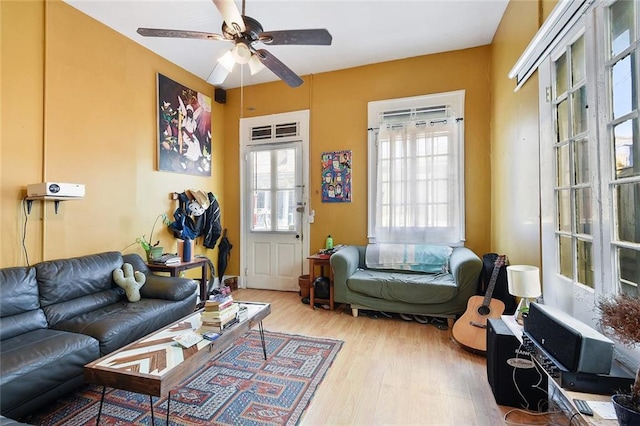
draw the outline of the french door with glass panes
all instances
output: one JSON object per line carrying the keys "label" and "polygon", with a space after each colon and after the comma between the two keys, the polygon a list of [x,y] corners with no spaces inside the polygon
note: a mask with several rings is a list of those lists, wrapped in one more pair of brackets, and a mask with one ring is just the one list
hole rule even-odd
{"label": "french door with glass panes", "polygon": [[305,189],[306,185],[304,155],[305,150],[303,116],[299,120],[288,115],[279,119],[275,116],[263,118],[269,122],[263,125],[260,118],[243,120],[242,126],[246,127],[244,148],[243,221],[243,255],[244,273],[243,280],[246,287],[251,288],[292,291],[299,291],[298,277],[304,273],[308,248],[304,237],[308,234],[307,203]]}
{"label": "french door with glass panes", "polygon": [[542,135],[541,140],[541,205],[543,236],[543,263],[544,283],[555,283],[545,287],[545,299],[552,304],[573,312],[574,292],[582,293],[582,297],[593,298],[597,278],[595,273],[601,273],[599,252],[602,242],[600,236],[598,198],[599,185],[598,176],[597,136],[595,122],[596,116],[595,97],[593,73],[587,72],[593,61],[587,61],[587,45],[591,43],[590,32],[585,30],[586,23],[582,24],[570,32],[542,66],[541,81],[547,84],[541,102]]}
{"label": "french door with glass panes", "polygon": [[640,125],[639,121],[640,53],[640,15],[638,2],[617,0],[598,3],[569,30],[539,68],[541,137],[541,198],[544,300],[562,308],[587,323],[594,323],[593,307],[598,297],[621,291],[637,295],[640,282]]}

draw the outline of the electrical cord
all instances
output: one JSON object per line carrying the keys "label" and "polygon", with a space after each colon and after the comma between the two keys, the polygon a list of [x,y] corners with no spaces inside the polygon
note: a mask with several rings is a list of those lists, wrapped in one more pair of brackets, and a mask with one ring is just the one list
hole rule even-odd
{"label": "electrical cord", "polygon": [[562,413],[562,411],[536,412],[517,408],[509,411],[504,415],[503,419],[506,424],[513,426],[571,426],[571,419],[568,425],[561,424],[551,418],[545,419],[547,421],[535,422],[530,422],[522,423],[509,420],[508,416],[513,413],[523,413],[529,416],[537,417],[552,416],[552,415]]}
{"label": "electrical cord", "polygon": [[28,255],[28,251],[26,247],[26,237],[28,217],[27,208],[27,201],[25,196],[22,201],[23,207],[23,213],[24,217],[22,235],[22,247],[23,253],[25,257],[27,267],[30,267],[29,257]]}

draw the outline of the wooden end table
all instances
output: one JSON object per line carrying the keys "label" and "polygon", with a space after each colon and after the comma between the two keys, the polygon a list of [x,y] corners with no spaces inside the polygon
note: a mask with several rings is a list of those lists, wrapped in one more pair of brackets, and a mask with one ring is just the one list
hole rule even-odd
{"label": "wooden end table", "polygon": [[[312,309],[315,309],[315,303],[328,303],[330,307],[330,311],[334,309],[334,296],[333,273],[330,263],[330,255],[320,254],[315,254],[308,257],[309,262],[310,290],[310,305]],[[315,298],[313,283],[317,277],[324,276],[324,268],[327,267],[329,271],[329,282],[330,292],[329,299],[321,299]],[[316,266],[320,268],[320,275],[315,275]]]}
{"label": "wooden end table", "polygon": [[[168,272],[172,278],[179,276],[179,273],[183,271],[200,267],[201,269],[201,276],[199,285],[200,301],[199,307],[203,306],[208,297],[207,279],[208,259],[201,257],[195,257],[189,262],[183,262],[175,264],[165,265],[167,264],[147,263],[149,269],[154,272]],[[212,277],[214,272],[211,271]]]}
{"label": "wooden end table", "polygon": [[258,324],[265,361],[267,357],[262,320],[271,313],[270,304],[254,302],[235,302],[248,308],[248,319],[226,329],[215,341],[202,340],[189,348],[184,348],[173,341],[174,337],[193,330],[199,334],[209,329],[202,326],[201,316],[202,310],[195,312],[180,320],[84,366],[84,381],[103,387],[96,425],[99,425],[106,387],[149,395],[151,408],[152,424],[156,424],[153,409],[153,397],[167,396],[167,426],[169,421],[171,393],[181,382],[201,368],[210,359],[229,347],[240,337],[249,331],[254,326]]}

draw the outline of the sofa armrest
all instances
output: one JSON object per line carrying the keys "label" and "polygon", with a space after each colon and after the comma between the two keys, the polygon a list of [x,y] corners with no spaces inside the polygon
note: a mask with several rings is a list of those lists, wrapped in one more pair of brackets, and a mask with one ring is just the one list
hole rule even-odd
{"label": "sofa armrest", "polygon": [[478,281],[481,273],[482,265],[481,259],[471,250],[465,247],[455,247],[450,259],[450,269],[456,283],[457,283],[460,295],[465,300],[476,294]]}
{"label": "sofa armrest", "polygon": [[334,300],[342,303],[346,302],[346,281],[357,271],[359,264],[360,256],[358,248],[355,246],[345,246],[333,254],[330,259],[330,263],[333,270],[334,290]]}
{"label": "sofa armrest", "polygon": [[189,278],[171,277],[157,275],[152,272],[141,257],[137,254],[128,254],[123,256],[123,263],[130,263],[133,267],[135,271],[140,271],[146,275],[146,281],[140,290],[141,297],[151,299],[159,299],[179,301],[187,298],[196,292],[198,288],[197,282]]}
{"label": "sofa armrest", "polygon": [[149,272],[146,276],[146,283],[140,289],[141,297],[149,299],[160,299],[178,301],[183,300],[196,293],[198,286],[197,282],[191,278],[171,277],[156,275]]}

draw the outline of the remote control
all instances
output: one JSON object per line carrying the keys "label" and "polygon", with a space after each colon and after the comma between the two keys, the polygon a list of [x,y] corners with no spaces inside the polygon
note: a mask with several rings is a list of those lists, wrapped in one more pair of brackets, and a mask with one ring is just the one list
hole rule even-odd
{"label": "remote control", "polygon": [[593,416],[593,412],[586,401],[581,399],[573,399],[574,403],[580,413],[590,416]]}

